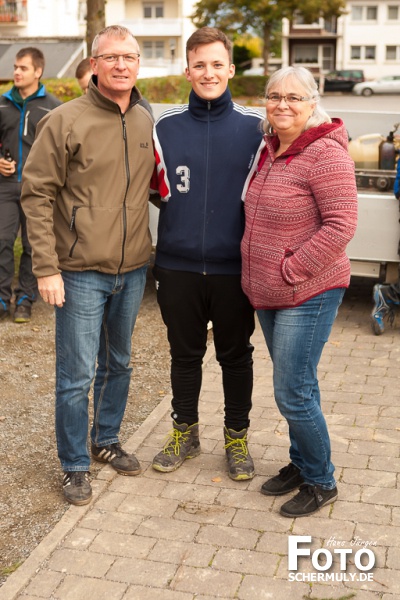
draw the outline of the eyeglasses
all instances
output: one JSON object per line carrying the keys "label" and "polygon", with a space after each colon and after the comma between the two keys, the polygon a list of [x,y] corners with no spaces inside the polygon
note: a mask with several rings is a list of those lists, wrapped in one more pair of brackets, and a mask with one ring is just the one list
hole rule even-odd
{"label": "eyeglasses", "polygon": [[285,100],[285,103],[289,105],[295,104],[299,102],[308,101],[312,98],[297,95],[295,94],[290,94],[286,96],[282,96],[273,92],[272,94],[266,95],[266,99],[268,103],[275,104],[279,104],[283,100]]}
{"label": "eyeglasses", "polygon": [[119,62],[119,58],[122,58],[125,63],[131,65],[137,62],[140,56],[140,53],[132,53],[128,54],[105,54],[93,56],[94,59],[102,58],[106,63],[111,64],[116,64]]}

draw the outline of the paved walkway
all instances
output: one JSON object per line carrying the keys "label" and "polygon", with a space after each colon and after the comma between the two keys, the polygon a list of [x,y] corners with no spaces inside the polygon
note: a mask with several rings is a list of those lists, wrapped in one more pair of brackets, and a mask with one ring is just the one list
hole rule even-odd
{"label": "paved walkway", "polygon": [[[144,473],[137,477],[121,477],[107,465],[93,483],[94,501],[88,506],[70,508],[54,529],[0,589],[1,600],[28,600],[49,599],[72,600],[209,600],[217,598],[246,600],[283,599],[400,600],[400,320],[381,337],[371,335],[368,319],[371,285],[358,289],[353,286],[348,292],[323,355],[319,370],[324,409],[330,429],[340,499],[311,517],[292,520],[279,516],[279,507],[285,499],[268,497],[259,493],[260,484],[288,462],[287,429],[275,406],[271,382],[271,366],[259,328],[254,336],[255,354],[255,384],[250,443],[258,475],[250,482],[232,482],[226,474],[223,447],[223,410],[221,402],[220,372],[211,346],[206,356],[201,401],[201,436],[203,453],[197,458],[186,462],[176,473],[160,474],[151,469],[151,459],[160,448],[170,427],[170,397],[165,398],[125,446],[136,452],[144,467]],[[300,558],[297,571],[288,571],[288,536],[312,536],[312,541],[299,546],[317,554]],[[331,556],[334,564],[328,571],[319,570]],[[344,571],[339,561],[347,556],[348,569]],[[334,549],[346,549],[350,553],[335,554]],[[367,570],[374,557],[377,565],[371,570]],[[322,548],[330,551],[324,555],[316,551]],[[364,550],[370,544],[370,557]]]}

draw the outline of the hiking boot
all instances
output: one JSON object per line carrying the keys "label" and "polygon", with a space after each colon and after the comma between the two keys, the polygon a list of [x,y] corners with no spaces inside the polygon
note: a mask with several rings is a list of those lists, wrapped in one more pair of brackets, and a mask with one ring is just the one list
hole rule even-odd
{"label": "hiking boot", "polygon": [[317,511],[323,506],[336,500],[338,496],[338,492],[336,487],[330,490],[326,490],[317,485],[301,484],[299,493],[290,500],[282,505],[280,510],[280,514],[287,517],[298,517],[307,516]]}
{"label": "hiking boot", "polygon": [[376,284],[373,288],[373,297],[374,307],[371,313],[371,320],[372,328],[376,336],[377,335],[381,335],[384,331],[384,320],[387,316],[390,325],[393,325],[395,314],[393,305],[398,305],[399,303],[398,299],[393,296],[390,289],[390,285]]}
{"label": "hiking boot", "polygon": [[79,506],[87,504],[91,501],[92,495],[92,490],[89,477],[89,472],[81,471],[74,472],[65,472],[63,478],[63,493],[66,500],[72,504]]}
{"label": "hiking boot", "polygon": [[186,424],[178,424],[173,420],[173,428],[168,437],[163,449],[153,459],[152,467],[156,470],[162,472],[171,472],[177,470],[183,463],[186,459],[190,459],[196,457],[201,453],[201,449],[199,437],[199,428],[198,423],[189,426]]}
{"label": "hiking boot", "polygon": [[17,306],[14,313],[14,322],[17,323],[25,323],[30,321],[31,319],[31,306],[29,305],[24,305],[20,304],[22,305]]}
{"label": "hiking boot", "polygon": [[292,463],[279,470],[279,474],[266,481],[261,488],[261,492],[266,495],[279,496],[290,492],[298,488],[304,481],[300,474],[300,469]]}
{"label": "hiking boot", "polygon": [[9,312],[9,305],[0,300],[0,321],[8,317],[10,313]]}
{"label": "hiking boot", "polygon": [[254,464],[248,450],[247,439],[247,429],[244,429],[239,432],[225,427],[224,430],[226,456],[228,463],[228,473],[230,478],[236,481],[252,479],[255,475]]}
{"label": "hiking boot", "polygon": [[121,448],[120,443],[114,443],[102,447],[98,447],[93,444],[91,446],[91,453],[94,460],[103,463],[109,463],[120,474],[131,476],[137,475],[141,473],[141,468],[138,460],[133,454],[129,454]]}

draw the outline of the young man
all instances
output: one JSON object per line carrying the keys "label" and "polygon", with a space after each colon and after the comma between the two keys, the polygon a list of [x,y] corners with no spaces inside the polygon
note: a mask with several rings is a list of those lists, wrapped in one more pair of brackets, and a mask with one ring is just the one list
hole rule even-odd
{"label": "young man", "polygon": [[78,65],[75,72],[75,76],[81,89],[83,94],[86,94],[88,90],[88,86],[92,75],[92,69],[89,57],[85,57],[87,58],[82,59]]}
{"label": "young man", "polygon": [[56,307],[56,433],[59,459],[64,472],[63,487],[65,497],[71,504],[82,505],[90,501],[92,493],[89,477],[90,458],[87,447],[89,389],[94,379],[94,419],[91,431],[91,455],[94,460],[110,463],[115,470],[125,475],[137,475],[142,470],[135,456],[124,451],[119,444],[119,432],[127,401],[130,379],[131,336],[143,294],[151,246],[148,218],[149,183],[154,169],[152,134],[153,121],[148,111],[139,105],[140,95],[135,86],[140,62],[139,45],[126,27],[110,26],[100,32],[93,41],[91,63],[93,74],[87,94],[67,103],[53,112],[40,123],[37,137],[24,170],[22,204],[27,217],[29,236],[33,250],[33,272],[37,276],[39,291],[44,301]]}
{"label": "young man", "polygon": [[37,296],[37,286],[36,279],[32,273],[31,248],[27,239],[26,222],[20,203],[22,170],[35,137],[36,127],[40,119],[52,109],[61,104],[59,100],[47,92],[40,80],[43,73],[45,62],[43,53],[38,48],[28,47],[22,49],[17,53],[14,66],[14,86],[0,98],[0,143],[1,147],[0,160],[0,320],[9,316],[14,274],[14,244],[20,227],[23,250],[20,261],[18,282],[14,291],[15,297],[14,322],[19,323],[29,322],[31,316],[31,307]]}
{"label": "young man", "polygon": [[163,319],[167,327],[171,353],[172,414],[173,428],[167,443],[153,461],[153,468],[162,472],[174,471],[188,458],[196,457],[200,452],[198,406],[202,373],[202,361],[206,350],[208,321],[212,321],[216,355],[221,367],[225,402],[225,445],[229,476],[236,481],[254,477],[254,465],[248,450],[247,439],[253,380],[251,336],[254,330],[254,312],[241,288],[240,278],[241,268],[240,244],[244,226],[244,214],[241,199],[242,189],[261,138],[261,113],[233,104],[227,82],[234,76],[235,67],[232,63],[232,44],[224,34],[217,29],[205,27],[196,31],[188,40],[186,77],[192,86],[188,105],[167,111],[156,123],[154,138],[158,165],[159,191],[163,200],[160,213],[154,274],[158,284],[157,296]]}

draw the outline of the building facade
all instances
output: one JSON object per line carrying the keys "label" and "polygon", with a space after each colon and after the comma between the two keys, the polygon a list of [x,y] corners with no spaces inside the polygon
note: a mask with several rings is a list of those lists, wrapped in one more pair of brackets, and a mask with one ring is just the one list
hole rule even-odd
{"label": "building facade", "polygon": [[[46,59],[46,77],[64,77],[73,76],[76,65],[86,54],[86,0],[0,0],[0,80],[12,79],[12,67],[16,50],[25,45],[36,45],[44,52]],[[142,53],[139,78],[158,76],[181,75],[186,67],[185,50],[186,40],[195,29],[190,19],[194,4],[194,0],[106,0],[106,25],[119,24],[128,27],[138,40]]]}
{"label": "building facade", "polygon": [[292,21],[284,19],[283,23],[282,60],[283,65],[299,64],[310,68],[313,72],[325,74],[334,69],[362,69],[367,79],[371,79],[384,75],[400,74],[400,0],[353,0],[347,3],[346,15],[328,20],[321,19],[313,23],[306,23],[299,15],[295,15]]}

